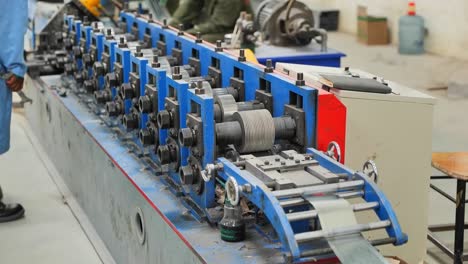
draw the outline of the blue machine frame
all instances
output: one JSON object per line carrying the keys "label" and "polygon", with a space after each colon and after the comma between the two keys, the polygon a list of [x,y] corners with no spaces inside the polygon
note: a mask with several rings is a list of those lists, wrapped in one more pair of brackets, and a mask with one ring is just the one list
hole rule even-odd
{"label": "blue machine frame", "polygon": [[[94,56],[96,57],[91,59],[94,63],[97,62],[101,62],[102,60],[102,55],[104,48],[104,42],[105,36],[103,32],[99,31],[92,31],[91,35],[91,39],[90,52],[91,53],[95,50],[95,54],[91,54],[91,58],[92,57]],[[103,89],[104,87],[104,76],[99,76],[98,79],[98,87],[96,87],[98,91]],[[94,73],[94,69],[90,72]]]}

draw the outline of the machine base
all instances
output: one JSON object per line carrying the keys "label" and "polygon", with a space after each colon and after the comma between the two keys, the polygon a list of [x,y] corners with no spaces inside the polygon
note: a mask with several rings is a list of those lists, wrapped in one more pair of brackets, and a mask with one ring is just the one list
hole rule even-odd
{"label": "machine base", "polygon": [[88,218],[114,259],[116,263],[214,263],[218,262],[229,263],[283,263],[284,259],[279,248],[281,244],[270,241],[269,237],[262,236],[260,232],[248,231],[249,235],[246,241],[237,243],[228,243],[221,240],[218,229],[197,221],[188,212],[181,201],[174,196],[157,176],[149,170],[145,164],[129,153],[128,149],[116,139],[115,133],[89,109],[83,105],[73,93],[69,93],[67,97],[60,97],[52,87],[60,84],[60,76],[51,76],[38,79],[26,78],[26,93],[35,103],[25,106],[25,112],[33,132],[39,141],[70,191]]}

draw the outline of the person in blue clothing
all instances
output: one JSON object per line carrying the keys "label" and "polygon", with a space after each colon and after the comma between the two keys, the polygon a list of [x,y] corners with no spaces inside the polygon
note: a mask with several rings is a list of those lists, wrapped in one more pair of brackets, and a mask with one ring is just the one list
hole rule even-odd
{"label": "person in blue clothing", "polygon": [[[28,16],[28,0],[2,0],[1,5],[7,8],[0,13],[0,107],[0,155],[6,153],[10,147],[10,128],[12,108],[12,92],[20,91],[23,87],[23,77],[26,71],[26,67],[24,61],[24,36],[27,30]],[[19,204],[6,204],[1,201],[3,197],[3,193],[0,188],[0,222],[6,222],[15,220],[24,216],[24,208]]]}

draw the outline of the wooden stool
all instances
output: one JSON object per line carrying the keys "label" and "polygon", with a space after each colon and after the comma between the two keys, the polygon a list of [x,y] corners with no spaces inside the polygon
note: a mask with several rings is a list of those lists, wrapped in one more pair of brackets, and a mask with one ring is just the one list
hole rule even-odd
{"label": "wooden stool", "polygon": [[[461,264],[464,260],[468,260],[468,254],[464,254],[464,229],[468,228],[468,225],[465,225],[465,203],[467,203],[466,198],[466,183],[468,180],[468,152],[456,152],[452,153],[432,153],[432,166],[448,176],[432,176],[430,180],[453,179],[457,179],[457,192],[455,198],[445,192],[431,183],[430,187],[451,201],[456,204],[456,210],[455,225],[447,225],[429,226],[428,239],[453,259],[455,264]],[[438,232],[449,231],[451,230],[455,230],[455,243],[453,251],[436,238],[433,233]]]}

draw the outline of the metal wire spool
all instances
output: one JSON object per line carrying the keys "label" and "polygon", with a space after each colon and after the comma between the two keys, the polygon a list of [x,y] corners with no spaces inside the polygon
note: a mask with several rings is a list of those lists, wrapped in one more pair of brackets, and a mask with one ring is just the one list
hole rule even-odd
{"label": "metal wire spool", "polygon": [[265,151],[271,149],[274,143],[275,137],[275,128],[273,118],[268,110],[262,109],[263,110],[258,110],[239,112],[234,113],[233,118],[235,120],[240,124],[242,131],[243,136],[242,139],[242,143],[235,148],[241,153],[245,153]]}
{"label": "metal wire spool", "polygon": [[237,103],[236,102],[233,96],[229,94],[224,94],[226,95],[219,95],[215,97],[215,101],[220,107],[222,115],[222,119],[221,122],[225,122],[232,121],[232,117],[234,113],[238,111]]}

